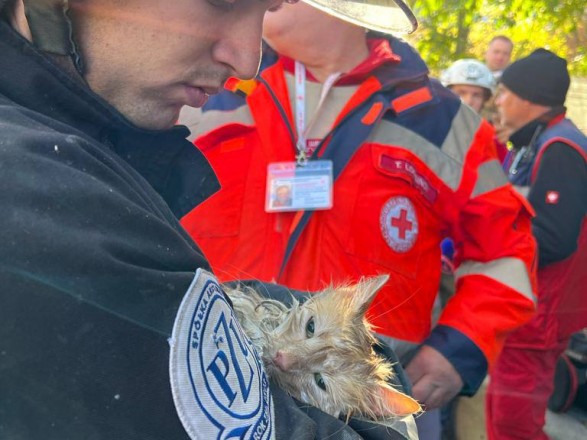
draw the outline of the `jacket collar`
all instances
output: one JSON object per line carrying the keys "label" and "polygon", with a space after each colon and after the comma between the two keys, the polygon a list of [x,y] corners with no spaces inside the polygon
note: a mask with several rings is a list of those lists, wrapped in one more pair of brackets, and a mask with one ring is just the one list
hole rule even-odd
{"label": "jacket collar", "polygon": [[510,141],[512,144],[514,149],[517,150],[525,146],[530,146],[545,129],[561,121],[565,116],[566,109],[562,106],[558,107],[555,107],[545,113],[539,117],[529,122],[515,132],[510,137]]}
{"label": "jacket collar", "polygon": [[[0,20],[0,93],[15,103],[42,114],[79,130],[119,155],[141,174],[163,197],[177,215],[181,216],[219,189],[219,185],[211,167],[203,156],[186,138],[190,131],[182,125],[168,130],[154,131],[142,129],[132,124],[124,116],[93,92],[79,79],[68,73],[52,59],[25,40],[6,23]],[[203,184],[198,184],[189,175],[196,176]],[[186,163],[194,169],[186,174]],[[185,173],[189,182],[177,176]]]}
{"label": "jacket collar", "polygon": [[[360,84],[369,77],[374,76],[379,80],[383,88],[393,87],[400,82],[421,80],[427,76],[429,72],[424,62],[414,49],[405,42],[395,38],[383,38],[377,34],[369,34],[367,41],[369,48],[369,56],[351,71],[344,74],[337,80],[336,85]],[[284,56],[279,56],[269,47],[264,45],[264,55],[261,69],[270,65],[279,59],[282,63],[285,71],[293,73],[295,60]],[[307,72],[307,80],[316,81],[311,73]]]}

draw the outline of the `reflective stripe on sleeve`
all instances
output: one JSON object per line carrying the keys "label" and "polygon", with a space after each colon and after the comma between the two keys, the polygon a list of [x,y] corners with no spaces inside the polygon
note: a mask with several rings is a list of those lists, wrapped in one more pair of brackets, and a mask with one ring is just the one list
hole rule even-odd
{"label": "reflective stripe on sleeve", "polygon": [[452,125],[441,147],[443,152],[460,163],[463,163],[466,156],[470,148],[474,138],[481,124],[481,119],[472,109],[462,104],[459,110],[452,121]]}
{"label": "reflective stripe on sleeve", "polygon": [[[454,118],[453,123],[441,147],[437,146],[408,128],[402,126],[388,120],[383,120],[368,140],[375,143],[392,146],[400,146],[412,152],[420,159],[450,188],[454,191],[458,188],[462,178],[464,159],[470,148],[481,123],[480,117],[463,105]],[[447,161],[447,155],[451,160]]]}
{"label": "reflective stripe on sleeve", "polygon": [[521,195],[525,198],[527,198],[530,190],[530,186],[522,186],[514,185],[514,189]]}
{"label": "reflective stripe on sleeve", "polygon": [[521,260],[516,258],[508,257],[495,260],[485,263],[474,261],[466,261],[462,263],[456,272],[455,276],[457,280],[464,276],[473,275],[482,275],[495,280],[518,292],[536,304],[537,299],[532,290],[530,279],[525,263]]}
{"label": "reflective stripe on sleeve", "polygon": [[462,174],[462,164],[456,161],[448,160],[446,156],[438,147],[408,128],[407,128],[384,119],[374,131],[369,140],[374,143],[391,146],[398,146],[406,149],[413,153],[420,159],[449,187],[453,190],[457,190]]}
{"label": "reflective stripe on sleeve", "polygon": [[478,169],[478,175],[472,195],[472,198],[479,196],[496,189],[508,185],[508,180],[498,160],[494,160],[488,161],[480,165]]}

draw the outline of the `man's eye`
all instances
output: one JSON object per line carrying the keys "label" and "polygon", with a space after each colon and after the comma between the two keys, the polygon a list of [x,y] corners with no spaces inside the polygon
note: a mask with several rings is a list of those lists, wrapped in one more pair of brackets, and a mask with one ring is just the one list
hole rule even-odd
{"label": "man's eye", "polygon": [[277,4],[268,8],[268,11],[271,12],[275,12],[281,9],[284,3],[291,4],[299,3],[297,2],[300,0],[273,0],[273,3],[277,3]]}
{"label": "man's eye", "polygon": [[224,10],[232,10],[237,0],[208,0],[209,3],[216,7],[218,7]]}
{"label": "man's eye", "polygon": [[283,5],[283,3],[279,3],[278,5],[271,7],[268,10],[268,12],[275,12],[281,9]]}

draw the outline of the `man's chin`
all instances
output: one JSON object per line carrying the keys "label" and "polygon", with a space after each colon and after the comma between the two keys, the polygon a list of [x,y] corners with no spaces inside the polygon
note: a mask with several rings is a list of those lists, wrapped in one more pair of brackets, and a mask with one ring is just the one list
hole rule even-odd
{"label": "man's chin", "polygon": [[159,110],[161,111],[154,110],[142,115],[135,115],[127,116],[131,123],[140,128],[145,130],[156,131],[166,130],[171,128],[176,125],[179,117],[180,109],[182,108],[170,109]]}

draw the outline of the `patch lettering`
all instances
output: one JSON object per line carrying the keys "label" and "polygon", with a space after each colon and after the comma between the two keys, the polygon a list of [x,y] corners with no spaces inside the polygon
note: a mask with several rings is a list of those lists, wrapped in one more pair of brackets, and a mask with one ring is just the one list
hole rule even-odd
{"label": "patch lettering", "polygon": [[192,439],[241,439],[268,440],[274,438],[273,421],[273,404],[269,388],[269,380],[264,370],[260,357],[243,331],[214,276],[206,271],[199,269],[181,304],[174,325],[170,346],[170,374],[173,397],[178,414],[186,431]]}
{"label": "patch lettering", "polygon": [[384,205],[381,211],[380,218],[380,225],[383,236],[386,242],[393,251],[400,253],[408,252],[413,246],[418,236],[418,221],[415,208],[412,203],[408,198],[401,196],[393,196]]}
{"label": "patch lettering", "polygon": [[435,202],[438,195],[438,191],[423,174],[419,173],[416,166],[412,162],[402,159],[395,159],[384,154],[380,158],[380,166],[387,171],[393,174],[401,174],[407,176],[410,180],[415,188],[431,203]]}

